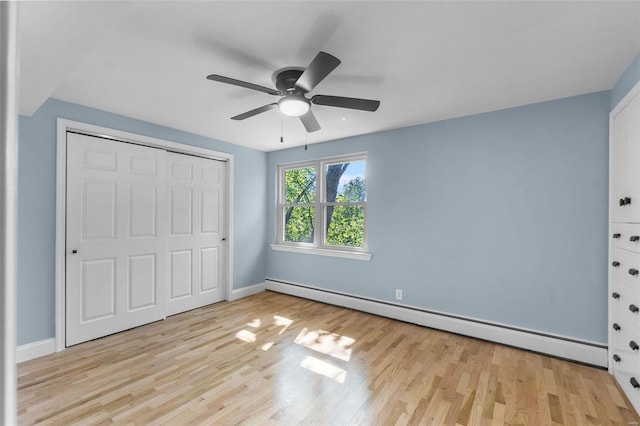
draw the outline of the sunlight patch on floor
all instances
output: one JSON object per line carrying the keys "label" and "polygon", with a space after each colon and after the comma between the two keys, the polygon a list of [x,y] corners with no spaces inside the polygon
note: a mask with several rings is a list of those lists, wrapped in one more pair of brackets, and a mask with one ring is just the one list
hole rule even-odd
{"label": "sunlight patch on floor", "polygon": [[244,330],[241,330],[236,333],[236,337],[241,340],[250,343],[255,342],[256,338],[255,334],[247,330],[242,329]]}
{"label": "sunlight patch on floor", "polygon": [[[245,324],[249,327],[256,329],[255,333],[245,329],[238,331],[235,336],[239,339],[245,342],[252,343],[256,342],[258,330],[263,325],[261,318],[256,318]],[[293,324],[293,320],[277,315],[273,315],[273,324],[277,327],[283,327],[278,333],[280,336],[287,328]],[[261,346],[262,351],[267,351],[273,346],[275,342],[267,342]]]}
{"label": "sunlight patch on floor", "polygon": [[337,334],[322,330],[310,331],[306,328],[303,329],[293,342],[297,344],[313,350],[333,357],[345,361],[349,361],[351,356],[352,351],[351,346],[355,343],[355,339],[345,336],[341,336]]}
{"label": "sunlight patch on floor", "polygon": [[319,374],[332,379],[339,383],[343,384],[345,381],[347,372],[344,370],[334,366],[331,364],[316,358],[308,356],[301,362],[301,367],[302,367],[317,374]]}
{"label": "sunlight patch on floor", "polygon": [[279,334],[282,334],[293,322],[294,321],[287,318],[276,315],[273,316],[274,320],[274,324],[277,326],[281,326],[283,327]]}

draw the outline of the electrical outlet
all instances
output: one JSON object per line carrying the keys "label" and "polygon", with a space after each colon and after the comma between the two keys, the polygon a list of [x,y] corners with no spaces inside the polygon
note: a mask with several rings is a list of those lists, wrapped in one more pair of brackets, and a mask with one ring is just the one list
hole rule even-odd
{"label": "electrical outlet", "polygon": [[403,298],[403,293],[402,289],[396,289],[396,293],[395,296],[396,300],[402,300]]}

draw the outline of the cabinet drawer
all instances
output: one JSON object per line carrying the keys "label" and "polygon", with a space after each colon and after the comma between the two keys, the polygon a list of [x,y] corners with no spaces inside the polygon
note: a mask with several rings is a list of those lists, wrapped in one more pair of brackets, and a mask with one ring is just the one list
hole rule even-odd
{"label": "cabinet drawer", "polygon": [[[637,378],[640,382],[640,331],[634,327],[630,327],[622,323],[620,331],[613,331],[611,352],[612,362],[614,369],[638,374]],[[637,347],[639,349],[633,349]]]}
{"label": "cabinet drawer", "polygon": [[628,338],[632,338],[640,344],[640,297],[637,291],[632,291],[631,287],[629,284],[618,281],[614,279],[612,282],[612,291],[610,309],[611,307],[612,317],[613,321],[619,324],[625,333],[631,333],[632,326],[634,335]]}
{"label": "cabinet drawer", "polygon": [[640,411],[640,388],[635,387],[632,383],[632,378],[638,383],[640,383],[640,375],[638,370],[634,371],[629,371],[622,369],[617,369],[614,365],[614,375],[624,392],[636,410],[636,411]]}
{"label": "cabinet drawer", "polygon": [[635,292],[640,294],[640,254],[626,250],[617,248],[612,248],[610,269],[612,278],[616,280],[630,284]]}
{"label": "cabinet drawer", "polygon": [[[630,352],[634,357],[638,359],[640,364],[640,315],[634,314],[630,311],[626,309],[620,309],[612,313],[612,322],[610,325],[610,331],[613,343],[613,349],[617,351]],[[632,341],[637,345],[637,349],[632,348]]]}
{"label": "cabinet drawer", "polygon": [[640,382],[640,357],[629,350],[622,345],[622,346],[616,348],[612,348],[611,354],[612,358],[612,365],[614,370],[637,374],[637,378]]}
{"label": "cabinet drawer", "polygon": [[611,292],[609,296],[611,300],[610,308],[612,311],[612,313],[622,312],[623,308],[634,300],[631,296],[631,293],[628,285],[616,279],[612,279],[611,286]]}
{"label": "cabinet drawer", "polygon": [[[613,247],[620,248],[635,252],[640,254],[640,224],[634,223],[612,223],[612,233],[611,237],[613,242]],[[638,201],[640,204],[640,199]]]}

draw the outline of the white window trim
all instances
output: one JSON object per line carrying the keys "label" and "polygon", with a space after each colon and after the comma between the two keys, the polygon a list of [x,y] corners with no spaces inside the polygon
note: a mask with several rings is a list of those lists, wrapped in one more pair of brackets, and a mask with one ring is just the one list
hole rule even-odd
{"label": "white window trim", "polygon": [[[333,246],[323,244],[326,237],[322,219],[325,206],[337,204],[321,201],[326,198],[326,194],[324,170],[327,165],[346,162],[365,161],[365,183],[367,170],[366,166],[367,158],[367,152],[347,155],[337,156],[277,165],[276,170],[276,211],[275,244],[271,244],[271,248],[275,251],[293,252],[336,257],[370,261],[372,254],[367,252],[367,201],[351,204],[363,206],[365,214],[364,237],[364,247]],[[281,211],[283,207],[284,191],[283,178],[285,170],[305,167],[316,167],[316,200],[313,204],[316,210],[315,219],[314,228],[318,232],[315,243],[303,243],[287,242],[283,240],[283,227]]]}
{"label": "white window trim", "polygon": [[311,247],[277,244],[271,244],[272,250],[277,251],[300,253],[343,258],[370,261],[372,256],[371,253],[360,251],[347,251],[335,249],[330,249]]}

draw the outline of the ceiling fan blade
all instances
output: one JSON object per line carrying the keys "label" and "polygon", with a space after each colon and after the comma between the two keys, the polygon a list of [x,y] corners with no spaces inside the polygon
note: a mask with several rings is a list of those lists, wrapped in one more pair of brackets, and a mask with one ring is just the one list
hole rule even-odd
{"label": "ceiling fan blade", "polygon": [[337,96],[320,95],[316,95],[311,98],[311,102],[314,104],[352,109],[368,111],[372,112],[377,110],[381,101]]}
{"label": "ceiling fan blade", "polygon": [[299,117],[305,128],[308,133],[314,132],[320,130],[321,128],[318,122],[313,113],[312,113],[310,109],[307,113]]}
{"label": "ceiling fan blade", "polygon": [[208,76],[207,75],[207,79],[224,83],[238,86],[262,92],[267,93],[273,95],[282,95],[283,93],[274,89],[235,79],[223,76],[213,74]]}
{"label": "ceiling fan blade", "polygon": [[275,108],[277,107],[277,103],[272,103],[274,104],[269,104],[238,115],[230,118],[233,120],[243,120]]}
{"label": "ceiling fan blade", "polygon": [[296,88],[306,93],[310,91],[339,65],[341,61],[335,57],[325,52],[320,51],[295,83]]}

